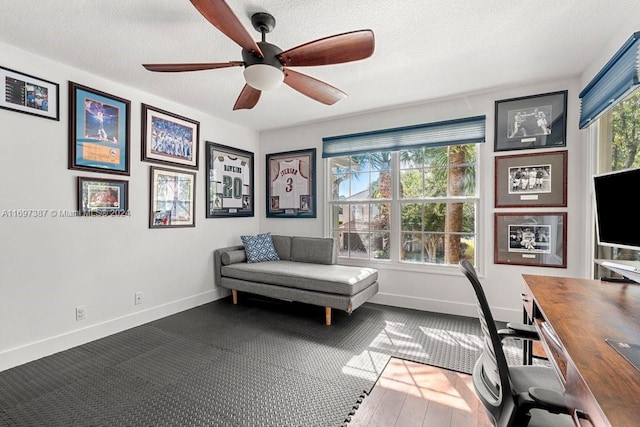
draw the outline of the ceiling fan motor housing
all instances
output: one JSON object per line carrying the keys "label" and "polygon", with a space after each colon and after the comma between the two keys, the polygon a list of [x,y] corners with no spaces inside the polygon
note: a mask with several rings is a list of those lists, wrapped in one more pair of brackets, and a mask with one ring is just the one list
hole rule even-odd
{"label": "ceiling fan motor housing", "polygon": [[245,49],[242,50],[243,61],[247,67],[257,64],[263,64],[273,66],[283,71],[283,66],[277,56],[282,52],[282,49],[275,45],[267,42],[256,42],[265,56],[261,57],[256,54]]}
{"label": "ceiling fan motor housing", "polygon": [[260,90],[271,90],[280,86],[284,79],[284,68],[277,56],[282,50],[278,47],[272,44],[265,42],[259,42],[257,43],[264,56],[263,58],[250,51],[243,49],[242,53],[245,69],[243,74],[247,83],[255,89]]}

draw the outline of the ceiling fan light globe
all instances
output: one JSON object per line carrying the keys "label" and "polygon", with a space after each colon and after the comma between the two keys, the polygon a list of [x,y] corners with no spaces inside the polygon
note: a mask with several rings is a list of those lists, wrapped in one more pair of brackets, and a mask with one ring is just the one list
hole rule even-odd
{"label": "ceiling fan light globe", "polygon": [[245,68],[243,73],[246,83],[255,89],[263,91],[276,89],[281,85],[284,79],[284,75],[283,71],[270,65],[262,64],[255,64]]}

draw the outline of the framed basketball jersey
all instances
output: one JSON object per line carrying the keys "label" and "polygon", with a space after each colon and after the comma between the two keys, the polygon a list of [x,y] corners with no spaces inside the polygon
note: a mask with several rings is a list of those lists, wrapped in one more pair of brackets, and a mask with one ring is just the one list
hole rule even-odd
{"label": "framed basketball jersey", "polygon": [[266,155],[267,173],[267,196],[266,205],[267,217],[299,217],[316,218],[315,169],[315,149],[307,149]]}
{"label": "framed basketball jersey", "polygon": [[290,159],[288,160],[282,160],[277,162],[277,171],[274,179],[271,185],[273,190],[272,196],[279,198],[279,209],[301,209],[300,196],[308,196],[310,192],[309,187],[309,177],[305,175],[309,168],[302,164],[302,160],[298,159]]}
{"label": "framed basketball jersey", "polygon": [[218,202],[222,208],[242,208],[243,204],[243,196],[248,195],[249,179],[249,166],[246,160],[236,157],[220,155],[214,158],[212,171],[212,182],[215,188],[215,194],[221,194],[221,198]]}
{"label": "framed basketball jersey", "polygon": [[254,158],[253,153],[213,143],[207,141],[207,155],[206,160],[207,175],[206,192],[207,218],[238,216],[254,216],[254,202],[253,179]]}

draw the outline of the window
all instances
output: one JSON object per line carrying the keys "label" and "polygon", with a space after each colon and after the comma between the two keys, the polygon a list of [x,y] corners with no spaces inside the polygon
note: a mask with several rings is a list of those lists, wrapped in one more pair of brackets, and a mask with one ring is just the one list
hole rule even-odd
{"label": "window", "polygon": [[[460,259],[465,258],[475,261],[478,201],[477,174],[477,142],[484,141],[484,116],[482,119],[481,137],[472,142],[463,144],[426,144],[393,150],[363,151],[351,155],[325,156],[329,165],[328,185],[331,190],[328,205],[331,235],[339,241],[339,256],[354,259],[378,260],[426,264],[457,264]],[[387,139],[394,139],[393,133],[386,133]]]}
{"label": "window", "polygon": [[426,263],[453,264],[464,258],[475,261],[475,240],[477,200],[476,193],[476,144],[406,150],[400,151],[400,188],[399,186],[401,237],[400,260]]}
{"label": "window", "polygon": [[[597,141],[597,165],[595,173],[600,174],[624,169],[640,167],[640,90],[640,60],[640,32],[635,32],[628,39],[580,93],[581,108],[579,125],[581,129],[588,127],[593,123],[597,123],[595,136]],[[627,249],[599,246],[595,240],[594,259],[640,260],[640,252]],[[598,265],[594,272],[596,278],[611,273]]]}
{"label": "window", "polygon": [[387,151],[361,154],[351,156],[333,157],[329,160],[331,172],[329,176],[332,191],[329,206],[332,236],[338,239],[340,256],[351,258],[378,259],[390,259],[390,224],[393,180],[391,167],[392,153]]}
{"label": "window", "polygon": [[[640,90],[635,90],[612,108],[598,120],[599,127],[598,148],[598,169],[595,173],[602,173],[624,169],[640,167]],[[600,246],[596,244],[594,259],[640,260],[640,252],[633,250]],[[597,267],[596,272],[596,277],[609,275],[610,271]]]}

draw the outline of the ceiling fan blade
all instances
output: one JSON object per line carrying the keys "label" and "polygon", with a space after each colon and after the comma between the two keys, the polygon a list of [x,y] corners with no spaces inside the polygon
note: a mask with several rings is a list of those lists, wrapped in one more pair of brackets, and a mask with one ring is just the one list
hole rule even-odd
{"label": "ceiling fan blade", "polygon": [[196,71],[240,66],[244,65],[243,61],[231,61],[233,62],[219,63],[185,63],[163,64],[143,64],[143,67],[150,71],[159,72],[175,72]]}
{"label": "ceiling fan blade", "polygon": [[344,92],[328,84],[309,76],[289,69],[284,69],[285,74],[284,83],[299,92],[317,101],[328,105],[332,105],[347,96]]}
{"label": "ceiling fan blade", "polygon": [[298,46],[280,53],[278,57],[284,66],[312,66],[336,64],[354,61],[366,58],[372,55],[375,47],[374,34],[372,30],[360,30],[327,37]]}
{"label": "ceiling fan blade", "polygon": [[224,0],[191,0],[192,3],[205,18],[219,30],[245,50],[256,53],[263,58],[263,53],[259,47]]}
{"label": "ceiling fan blade", "polygon": [[261,95],[261,91],[254,88],[247,84],[245,84],[232,110],[245,109],[250,109],[254,107],[257,103]]}

